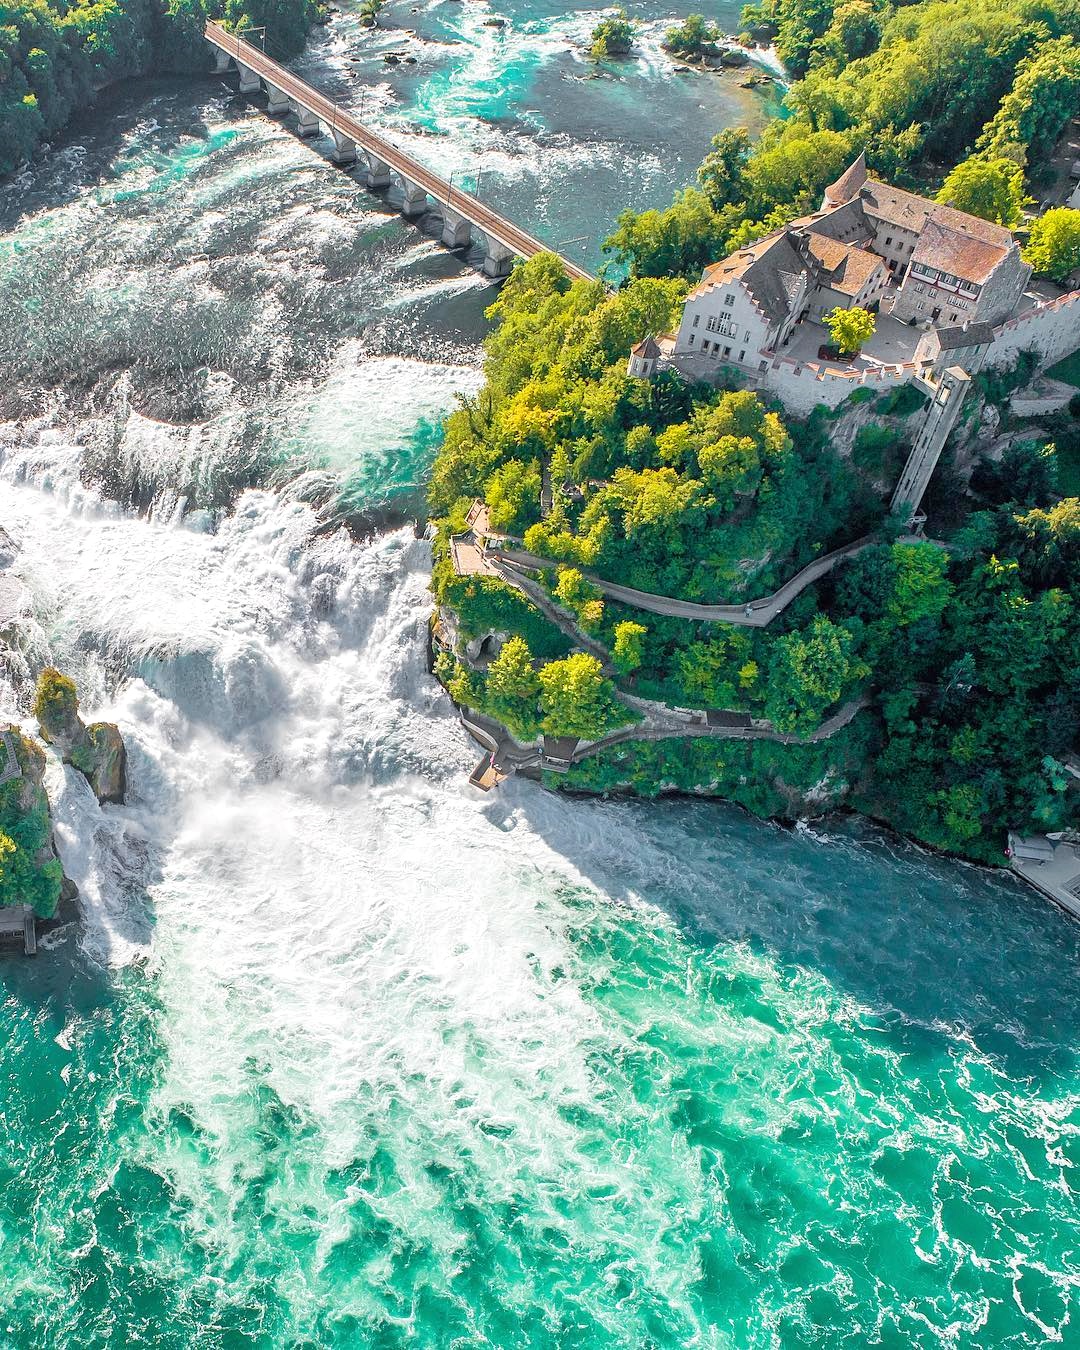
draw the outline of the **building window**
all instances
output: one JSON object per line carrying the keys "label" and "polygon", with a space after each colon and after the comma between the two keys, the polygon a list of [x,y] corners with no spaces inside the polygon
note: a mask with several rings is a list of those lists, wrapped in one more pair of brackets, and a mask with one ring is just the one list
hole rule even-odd
{"label": "building window", "polygon": [[723,349],[723,354],[725,358],[730,357],[732,348],[729,346],[725,346]]}
{"label": "building window", "polygon": [[739,363],[743,363],[746,355],[746,350],[740,351],[738,359]]}
{"label": "building window", "polygon": [[693,318],[693,327],[697,328],[699,323],[700,315],[695,314]]}
{"label": "building window", "polygon": [[719,316],[721,323],[728,323],[731,318],[731,310],[722,311]]}
{"label": "building window", "polygon": [[894,271],[896,267],[896,262],[893,260],[888,260],[888,266],[889,270]]}
{"label": "building window", "polygon": [[733,293],[725,294],[724,302],[726,306],[733,306],[735,302],[735,297]]}
{"label": "building window", "polygon": [[710,316],[707,321],[707,331],[714,332],[717,330],[719,322],[716,316]]}
{"label": "building window", "polygon": [[885,238],[885,246],[888,246],[892,244],[892,238],[893,237],[889,236]]}
{"label": "building window", "polygon": [[695,342],[695,338],[693,334],[690,334],[688,341],[690,346],[693,346]]}
{"label": "building window", "polygon": [[750,330],[744,330],[744,341],[749,342],[751,337]]}

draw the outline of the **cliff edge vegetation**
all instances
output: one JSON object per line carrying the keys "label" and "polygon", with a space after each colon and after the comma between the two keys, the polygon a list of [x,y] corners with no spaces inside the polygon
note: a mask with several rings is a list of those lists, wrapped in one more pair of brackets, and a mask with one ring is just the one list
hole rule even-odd
{"label": "cliff edge vegetation", "polygon": [[99,89],[121,78],[167,71],[207,71],[211,62],[201,34],[207,18],[220,18],[233,28],[265,27],[268,49],[285,57],[300,49],[309,30],[323,10],[314,0],[92,0],[68,4],[68,0],[16,0],[4,6],[0,26],[0,174],[9,173],[27,160],[40,143],[64,128],[74,112],[85,107]]}

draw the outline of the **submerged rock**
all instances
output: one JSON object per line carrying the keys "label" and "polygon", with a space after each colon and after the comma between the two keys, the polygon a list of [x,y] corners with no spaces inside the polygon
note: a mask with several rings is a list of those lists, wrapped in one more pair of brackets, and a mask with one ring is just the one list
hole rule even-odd
{"label": "submerged rock", "polygon": [[100,722],[86,726],[79,715],[77,691],[73,681],[50,666],[39,677],[34,707],[43,739],[54,747],[65,761],[85,775],[100,803],[121,803],[124,799],[126,772],[126,750],[119,730],[115,724]]}

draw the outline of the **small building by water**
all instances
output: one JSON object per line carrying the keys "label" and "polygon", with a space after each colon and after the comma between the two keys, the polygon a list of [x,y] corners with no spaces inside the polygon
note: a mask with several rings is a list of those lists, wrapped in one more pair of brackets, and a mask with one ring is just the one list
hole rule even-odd
{"label": "small building by water", "polygon": [[1059,834],[1025,836],[1009,831],[1007,854],[1012,869],[1025,880],[1076,918],[1080,918],[1080,834],[1065,831]]}

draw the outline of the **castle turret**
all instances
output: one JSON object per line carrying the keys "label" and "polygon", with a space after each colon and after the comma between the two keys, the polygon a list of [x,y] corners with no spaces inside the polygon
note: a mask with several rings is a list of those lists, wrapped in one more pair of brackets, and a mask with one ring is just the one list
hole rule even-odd
{"label": "castle turret", "polygon": [[642,341],[632,347],[627,369],[630,377],[646,379],[651,379],[656,373],[662,352],[653,335],[647,335]]}

